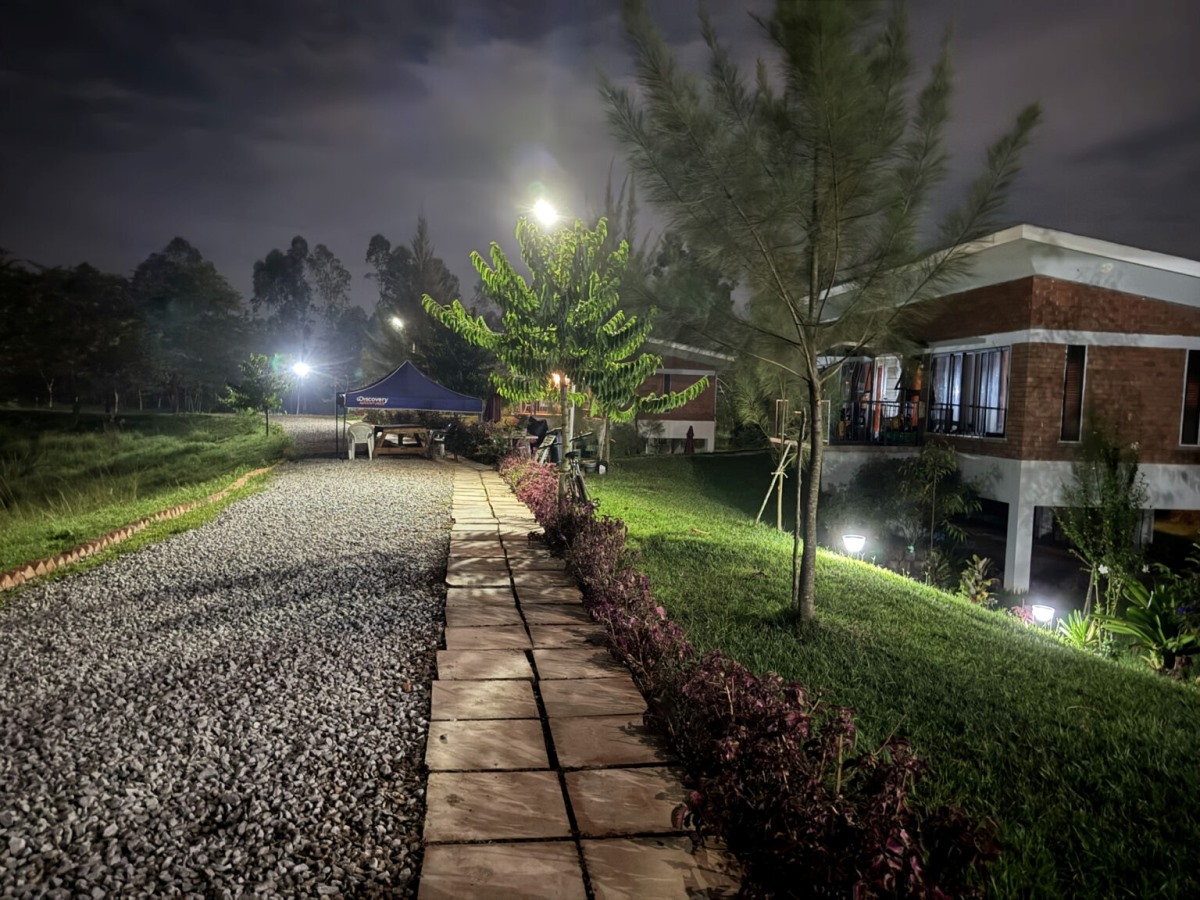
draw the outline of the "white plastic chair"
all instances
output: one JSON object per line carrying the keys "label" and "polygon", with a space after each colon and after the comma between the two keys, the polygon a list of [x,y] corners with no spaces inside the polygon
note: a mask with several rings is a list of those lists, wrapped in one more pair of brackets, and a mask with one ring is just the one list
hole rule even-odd
{"label": "white plastic chair", "polygon": [[373,459],[373,453],[375,437],[374,427],[367,423],[356,423],[348,429],[348,459],[355,459],[357,446],[363,443],[366,447],[369,459]]}

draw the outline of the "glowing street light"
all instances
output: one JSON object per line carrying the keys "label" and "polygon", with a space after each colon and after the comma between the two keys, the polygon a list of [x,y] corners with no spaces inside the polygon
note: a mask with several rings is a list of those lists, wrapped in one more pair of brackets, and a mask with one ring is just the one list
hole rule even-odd
{"label": "glowing street light", "polygon": [[[335,432],[335,457],[340,456],[340,442],[338,430],[337,393],[337,377],[333,375],[326,375],[331,380],[333,392],[333,409]],[[298,361],[292,365],[292,371],[302,380],[315,371],[311,365],[303,361]],[[297,399],[297,414],[299,414],[299,393]]]}
{"label": "glowing street light", "polygon": [[554,205],[544,198],[539,198],[535,203],[532,210],[534,216],[543,227],[553,226],[559,217]]}
{"label": "glowing street light", "polygon": [[403,330],[404,326],[403,320],[398,315],[393,315],[390,319],[390,324],[397,330]]}

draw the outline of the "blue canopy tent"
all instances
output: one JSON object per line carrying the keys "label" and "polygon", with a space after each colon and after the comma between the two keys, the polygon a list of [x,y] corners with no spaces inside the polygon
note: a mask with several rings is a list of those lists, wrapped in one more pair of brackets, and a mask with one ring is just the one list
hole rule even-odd
{"label": "blue canopy tent", "polygon": [[484,402],[480,399],[450,390],[429,378],[410,361],[406,361],[398,368],[383,378],[365,387],[350,390],[338,396],[338,402],[342,409],[344,434],[348,409],[414,410],[478,416],[484,413]]}
{"label": "blue canopy tent", "polygon": [[472,415],[482,415],[484,403],[481,399],[453,391],[435,382],[422,373],[411,361],[406,361],[398,369],[376,382],[365,387],[351,390],[339,396],[339,403],[342,407],[398,410],[417,410]]}

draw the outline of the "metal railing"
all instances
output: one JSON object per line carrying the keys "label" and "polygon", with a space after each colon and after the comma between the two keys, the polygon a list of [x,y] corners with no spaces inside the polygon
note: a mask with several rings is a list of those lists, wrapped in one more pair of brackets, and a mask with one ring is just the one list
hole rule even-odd
{"label": "metal railing", "polygon": [[976,437],[1003,437],[1005,433],[1007,409],[1002,407],[962,404],[935,404],[930,407],[927,427],[928,433]]}
{"label": "metal railing", "polygon": [[870,401],[848,402],[833,407],[829,420],[829,444],[920,444],[919,412],[917,402],[893,401]]}

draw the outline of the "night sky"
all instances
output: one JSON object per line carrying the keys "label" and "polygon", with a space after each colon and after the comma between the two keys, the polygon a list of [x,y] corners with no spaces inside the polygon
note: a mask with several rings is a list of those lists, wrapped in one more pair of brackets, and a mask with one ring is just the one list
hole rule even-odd
{"label": "night sky", "polygon": [[[466,255],[496,239],[510,248],[515,217],[532,203],[540,183],[569,215],[598,212],[610,166],[623,160],[608,132],[597,88],[597,70],[627,79],[631,64],[613,0],[207,0],[203,2],[6,0],[0,33],[0,248],[45,265],[88,263],[123,274],[179,234],[195,244],[242,292],[248,292],[253,262],[298,234],[329,246],[356,274],[355,297],[371,309],[374,288],[362,279],[367,240],[380,231],[395,243],[410,241],[419,213],[427,217],[436,250],[470,289],[475,280]],[[1195,0],[914,0],[910,5],[917,58],[927,62],[953,19],[956,93],[950,141],[959,182],[977,169],[985,147],[1028,101],[1041,100],[1045,114],[1005,217],[1200,260],[1200,3]],[[767,12],[771,3],[709,1],[718,32],[748,62],[766,48],[746,9]],[[704,62],[694,0],[657,0],[654,17],[686,62]]]}

